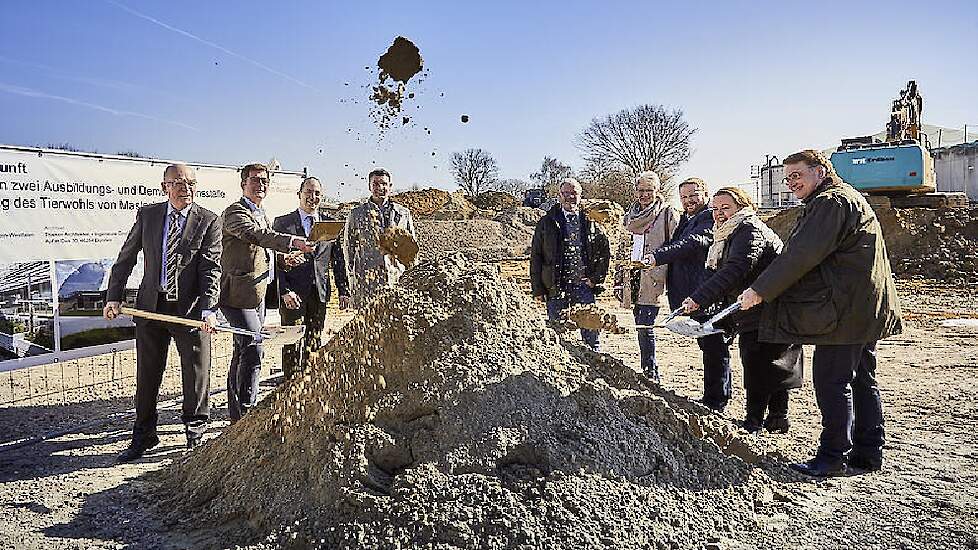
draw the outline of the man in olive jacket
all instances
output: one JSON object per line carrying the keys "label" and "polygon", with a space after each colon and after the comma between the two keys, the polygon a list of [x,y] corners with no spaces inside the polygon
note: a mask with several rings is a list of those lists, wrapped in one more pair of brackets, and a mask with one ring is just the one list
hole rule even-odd
{"label": "man in olive jacket", "polygon": [[880,224],[865,198],[837,176],[829,160],[817,151],[807,150],[789,156],[784,160],[787,185],[803,203],[802,212],[782,252],[738,299],[745,309],[765,301],[758,339],[769,342],[814,344],[813,379],[823,427],[816,456],[807,462],[791,465],[796,470],[814,476],[842,475],[848,466],[871,471],[881,468],[884,437],[882,406],[875,376],[877,340],[903,332],[899,302],[891,272]]}
{"label": "man in olive jacket", "polygon": [[[530,274],[532,294],[536,300],[547,304],[548,319],[556,321],[563,310],[575,304],[588,304],[596,302],[594,296],[602,291],[601,285],[607,275],[610,263],[610,244],[607,237],[597,224],[588,219],[580,207],[582,189],[580,183],[572,178],[565,178],[560,187],[560,204],[553,206],[537,224],[531,243]],[[585,343],[595,351],[599,351],[599,331],[581,329],[581,335]]]}
{"label": "man in olive jacket", "polygon": [[[220,292],[219,305],[224,316],[232,326],[258,333],[263,326],[265,314],[265,296],[268,283],[272,280],[275,262],[274,251],[289,252],[293,247],[310,254],[314,249],[303,237],[273,231],[261,205],[269,186],[269,171],[263,164],[247,164],[241,171],[242,198],[225,209],[222,215],[222,243]],[[235,422],[256,404],[263,351],[260,340],[250,336],[235,334],[233,338],[233,348],[228,377],[228,404],[230,421]]]}

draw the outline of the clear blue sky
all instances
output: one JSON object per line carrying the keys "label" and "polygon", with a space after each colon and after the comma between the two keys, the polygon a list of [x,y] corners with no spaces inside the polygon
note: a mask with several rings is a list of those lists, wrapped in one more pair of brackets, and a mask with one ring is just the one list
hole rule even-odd
{"label": "clear blue sky", "polygon": [[[978,125],[978,2],[691,2],[681,6],[676,2],[279,2],[86,0],[73,2],[4,1],[0,41],[0,143],[38,145],[63,142],[109,154],[128,149],[156,157],[229,164],[278,158],[286,169],[308,168],[322,177],[328,191],[350,197],[366,194],[363,175],[375,162],[391,169],[398,189],[415,184],[452,188],[448,158],[453,151],[480,146],[495,155],[503,177],[525,178],[550,154],[579,169],[581,161],[573,139],[592,118],[646,102],[682,109],[697,132],[693,156],[680,175],[699,175],[715,186],[744,180],[766,153],[782,155],[804,147],[828,148],[844,137],[879,132],[887,118],[889,103],[908,79],[917,79],[924,98],[924,122],[945,126]],[[366,70],[399,34],[419,45],[429,74],[407,107],[416,124],[393,129],[379,142],[365,99],[372,74]]]}

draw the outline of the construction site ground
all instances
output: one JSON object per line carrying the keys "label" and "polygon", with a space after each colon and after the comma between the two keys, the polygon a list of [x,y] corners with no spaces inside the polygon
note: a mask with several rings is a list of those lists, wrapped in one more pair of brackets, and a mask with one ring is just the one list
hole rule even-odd
{"label": "construction site ground", "polygon": [[[904,334],[880,343],[878,376],[885,409],[887,439],[884,470],[876,473],[790,484],[771,498],[789,500],[804,513],[775,514],[762,520],[763,530],[750,533],[717,533],[715,548],[978,548],[978,441],[973,437],[978,427],[978,328],[941,326],[945,319],[978,317],[978,291],[969,287],[947,286],[935,281],[899,282],[907,328]],[[129,440],[131,395],[119,387],[93,388],[64,405],[13,406],[0,409],[2,443],[83,426],[65,435],[0,453],[0,548],[51,549],[88,548],[178,548],[227,546],[215,534],[165,526],[150,494],[148,476],[185,452],[178,407],[171,405],[161,412],[161,444],[135,463],[116,465],[115,456]],[[760,434],[761,446],[791,462],[809,458],[819,434],[819,416],[808,372],[805,387],[792,393],[790,408],[791,431],[784,435]],[[692,400],[701,396],[702,375],[699,350],[693,341],[663,330],[657,333],[657,351],[664,386]],[[604,350],[638,369],[638,349],[634,333],[601,336]],[[734,397],[724,415],[731,424],[741,419],[744,404],[740,363],[734,352]],[[207,438],[217,438],[226,425],[226,393],[218,391],[212,400],[214,421]],[[509,261],[500,265],[504,276],[525,279],[526,261]],[[212,389],[224,387],[225,365],[222,359],[212,367]],[[179,396],[178,378],[169,376],[162,403]],[[333,329],[348,320],[351,314],[332,311],[328,321]],[[218,337],[214,343],[216,357],[225,357],[230,341]],[[605,298],[603,305],[630,322],[629,314]],[[266,370],[278,361],[278,352],[266,354]],[[122,363],[134,361],[131,351],[117,358]]]}

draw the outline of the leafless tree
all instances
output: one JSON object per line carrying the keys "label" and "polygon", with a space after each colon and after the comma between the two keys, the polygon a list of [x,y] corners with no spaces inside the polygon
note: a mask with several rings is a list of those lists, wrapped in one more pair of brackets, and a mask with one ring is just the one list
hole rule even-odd
{"label": "leafless tree", "polygon": [[565,178],[573,176],[573,170],[567,165],[552,157],[545,156],[542,162],[540,171],[534,173],[530,175],[530,179],[535,182],[537,186],[542,187],[547,190],[548,195],[555,191],[560,181]]}
{"label": "leafless tree", "polygon": [[505,192],[518,198],[522,198],[525,194],[526,190],[530,188],[530,183],[522,179],[501,179],[496,182],[493,189],[500,191]]}
{"label": "leafless tree", "polygon": [[473,197],[491,188],[493,183],[498,179],[498,166],[493,157],[486,151],[480,148],[476,149],[469,148],[462,152],[452,153],[452,170],[455,180],[466,194]]}
{"label": "leafless tree", "polygon": [[577,176],[582,184],[584,197],[588,198],[612,200],[625,208],[634,200],[632,177],[629,173],[612,165],[592,162],[587,163]]}
{"label": "leafless tree", "polygon": [[670,110],[661,105],[646,104],[630,109],[625,109],[602,118],[594,118],[590,124],[577,138],[577,144],[588,164],[606,167],[626,173],[631,176],[643,171],[655,171],[665,180],[669,179],[681,164],[691,157],[691,139],[697,130],[688,125],[681,110]]}

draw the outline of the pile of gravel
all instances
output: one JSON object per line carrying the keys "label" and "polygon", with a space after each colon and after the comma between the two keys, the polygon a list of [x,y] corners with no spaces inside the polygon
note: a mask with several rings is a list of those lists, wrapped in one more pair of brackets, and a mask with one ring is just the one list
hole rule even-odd
{"label": "pile of gravel", "polygon": [[445,221],[423,220],[416,223],[417,234],[420,248],[421,261],[442,257],[459,251],[471,261],[490,261],[528,255],[533,229],[522,224],[516,225],[502,223],[490,220],[473,219],[465,221]]}
{"label": "pile of gravel", "polygon": [[159,489],[162,507],[184,528],[227,531],[223,543],[296,548],[693,548],[732,538],[748,539],[758,527],[756,508],[772,501],[772,485],[755,452],[724,420],[683,399],[663,391],[617,361],[562,342],[546,324],[537,307],[488,265],[474,265],[457,255],[408,269],[397,287],[382,292],[323,347],[302,378],[288,382],[218,438],[173,464]]}

